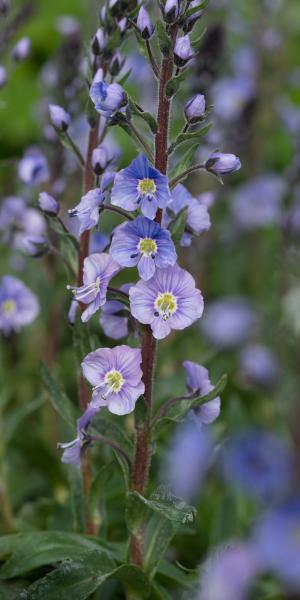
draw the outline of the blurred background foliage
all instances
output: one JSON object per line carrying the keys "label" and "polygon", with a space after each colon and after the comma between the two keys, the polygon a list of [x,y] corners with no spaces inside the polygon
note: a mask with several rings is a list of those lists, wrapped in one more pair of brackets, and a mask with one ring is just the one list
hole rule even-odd
{"label": "blurred background foliage", "polygon": [[[242,298],[254,315],[254,321],[243,336],[244,321],[233,320],[228,333],[236,332],[237,343],[214,343],[201,323],[169,337],[160,344],[155,385],[155,405],[185,390],[182,362],[187,359],[207,365],[213,383],[225,372],[228,376],[228,385],[222,395],[222,413],[215,426],[216,434],[224,439],[240,429],[253,425],[266,427],[290,440],[295,451],[298,474],[300,466],[300,370],[300,283],[300,223],[291,225],[290,214],[299,202],[300,166],[300,5],[298,0],[272,2],[237,0],[212,2],[205,16],[206,33],[196,70],[175,102],[175,129],[181,127],[182,103],[189,90],[205,92],[214,105],[213,85],[225,77],[233,77],[234,65],[242,48],[251,49],[256,70],[254,91],[229,120],[212,109],[213,133],[199,150],[199,156],[207,155],[207,147],[234,152],[241,157],[243,169],[222,186],[209,175],[195,175],[189,179],[189,188],[195,195],[212,189],[216,196],[211,210],[212,230],[195,241],[190,250],[182,248],[180,262],[193,273],[209,308],[215,300],[231,297]],[[37,294],[41,304],[41,312],[35,323],[9,339],[1,339],[0,392],[1,403],[0,442],[1,474],[0,494],[1,534],[49,529],[73,531],[81,529],[76,512],[76,471],[61,465],[56,443],[71,435],[51,406],[41,383],[38,364],[41,359],[50,367],[75,406],[78,402],[78,364],[72,350],[73,331],[66,319],[70,299],[64,286],[70,281],[63,265],[52,256],[36,259],[12,256],[11,250],[3,245],[1,249],[1,274],[17,274]],[[55,170],[57,145],[44,137],[48,121],[47,105],[52,99],[68,108],[68,99],[62,95],[63,88],[48,89],[49,65],[74,60],[69,46],[66,54],[66,37],[61,19],[67,15],[77,20],[80,28],[73,51],[76,55],[87,47],[94,30],[99,3],[85,0],[35,1],[13,0],[13,11],[25,10],[24,23],[12,33],[7,44],[1,46],[6,16],[1,18],[0,53],[9,75],[8,82],[0,91],[0,175],[1,197],[23,195],[36,205],[38,192],[29,190],[17,181],[17,164],[28,146],[39,145]],[[225,540],[245,535],[260,510],[259,502],[225,484],[217,469],[208,478],[196,499],[198,515],[194,525],[179,528],[169,555],[190,570],[194,569],[209,550]],[[98,519],[101,534],[112,542],[126,539],[124,519],[124,489],[119,467],[108,447],[98,447],[94,449],[96,470],[99,474],[91,502]],[[272,173],[283,179],[284,189],[280,199],[279,217],[251,228],[239,226],[234,216],[235,195],[243,183],[254,177]],[[263,381],[243,369],[242,352],[250,343],[263,345],[272,353],[277,375],[269,382]],[[157,93],[147,79],[147,68],[144,63],[141,70],[134,67],[126,88],[141,102],[151,103]],[[63,196],[63,212],[79,202],[80,173],[74,169],[68,174]],[[32,42],[31,57],[13,68],[9,51],[21,36],[29,36]],[[127,164],[135,154],[134,143],[116,129],[112,141],[122,149],[121,164]],[[164,455],[170,427],[160,433],[152,470],[151,487],[159,471],[159,457]],[[85,110],[86,92],[78,58],[78,90],[75,103],[71,98],[71,111]],[[94,321],[90,327],[94,345],[112,345]],[[132,433],[134,421],[130,415],[123,420],[125,429]],[[113,221],[109,218],[103,225],[107,233]],[[143,84],[148,91],[144,98],[140,91]],[[266,199],[263,191],[259,191],[261,203]],[[271,597],[277,600],[282,597],[279,592]],[[255,598],[266,598],[258,592]]]}

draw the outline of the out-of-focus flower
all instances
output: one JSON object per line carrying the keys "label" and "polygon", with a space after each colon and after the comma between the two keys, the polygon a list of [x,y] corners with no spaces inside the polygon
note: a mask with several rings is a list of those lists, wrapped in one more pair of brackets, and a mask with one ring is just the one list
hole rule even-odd
{"label": "out-of-focus flower", "polygon": [[[214,387],[211,383],[208,371],[205,367],[191,361],[185,361],[183,365],[185,369],[187,378],[186,380],[188,391],[191,393],[198,393],[200,397],[207,395]],[[191,414],[195,419],[197,423],[204,424],[206,425],[211,423],[219,416],[221,400],[219,396],[212,400],[192,410]]]}
{"label": "out-of-focus flower", "polygon": [[73,299],[70,304],[69,310],[68,311],[67,318],[69,325],[74,326],[76,321],[76,316],[78,308],[79,310],[79,305],[77,301]]}
{"label": "out-of-focus flower", "polygon": [[289,499],[281,505],[267,512],[255,528],[252,538],[252,542],[256,553],[257,559],[263,571],[272,572],[284,582],[290,589],[300,591],[300,540],[299,536],[300,526],[300,498],[297,496]]}
{"label": "out-of-focus flower", "polygon": [[104,49],[106,44],[105,34],[102,28],[98,28],[92,40],[91,46],[92,50],[95,55],[100,55]]}
{"label": "out-of-focus flower", "polygon": [[67,131],[69,127],[71,122],[71,118],[69,114],[62,107],[58,105],[50,104],[49,107],[49,112],[52,125],[59,131],[63,132]]}
{"label": "out-of-focus flower", "polygon": [[80,30],[80,26],[79,22],[74,16],[68,15],[63,15],[57,19],[56,24],[56,28],[59,33],[66,37],[73,36],[78,34]]}
{"label": "out-of-focus flower", "polygon": [[237,77],[235,78],[225,78],[217,82],[212,89],[214,111],[217,116],[224,121],[233,120],[239,117],[246,104],[253,96],[253,84],[247,77]]}
{"label": "out-of-focus flower", "polygon": [[1,64],[0,66],[0,90],[6,84],[7,78],[6,70]]}
{"label": "out-of-focus flower", "polygon": [[241,168],[241,164],[240,160],[236,155],[232,154],[216,152],[212,153],[206,163],[206,169],[219,176],[237,171]]}
{"label": "out-of-focus flower", "polygon": [[10,8],[10,0],[0,0],[0,14],[5,15],[9,12]]}
{"label": "out-of-focus flower", "polygon": [[195,288],[195,282],[192,276],[186,271],[182,269],[177,265],[163,269],[157,269],[154,276],[147,282],[140,280],[136,285],[131,287],[129,292],[131,309],[133,316],[140,322],[144,324],[150,324],[153,334],[156,339],[162,339],[168,335],[172,329],[179,330],[186,328],[202,316],[204,305],[203,299],[200,291]]}
{"label": "out-of-focus flower", "polygon": [[81,198],[81,200],[78,205],[68,211],[70,217],[77,217],[80,223],[79,234],[81,235],[84,231],[89,230],[96,226],[98,224],[99,214],[99,209],[104,200],[104,196],[101,188],[96,188],[91,190]]}
{"label": "out-of-focus flower", "polygon": [[115,260],[123,267],[131,267],[137,265],[140,277],[145,280],[149,280],[154,274],[156,268],[164,268],[170,265],[174,265],[177,257],[175,248],[169,232],[158,224],[143,216],[139,216],[133,221],[127,222],[116,228],[112,240],[110,253]]}
{"label": "out-of-focus flower", "polygon": [[253,179],[240,186],[235,194],[232,205],[232,210],[234,218],[239,227],[245,230],[249,230],[279,224],[281,219],[281,203],[286,190],[286,185],[283,179],[275,175],[271,174],[269,175],[261,176]]}
{"label": "out-of-focus flower", "polygon": [[190,41],[188,33],[187,35],[183,36],[177,38],[174,49],[174,61],[177,67],[181,67],[185,66],[189,60],[194,57],[194,53],[191,46]]}
{"label": "out-of-focus flower", "polygon": [[31,50],[31,42],[30,38],[26,37],[23,37],[17,42],[12,51],[12,55],[13,59],[17,62],[20,62],[25,60],[29,57]]}
{"label": "out-of-focus flower", "polygon": [[39,195],[39,201],[38,199],[40,209],[47,214],[51,216],[55,216],[59,213],[60,206],[57,200],[46,192],[41,192]]}
{"label": "out-of-focus flower", "polygon": [[98,231],[93,231],[90,237],[89,250],[89,254],[100,253],[104,252],[106,250],[110,243],[110,236],[107,235],[102,232]]}
{"label": "out-of-focus flower", "polygon": [[167,0],[164,7],[164,17],[166,22],[169,23],[175,22],[179,14],[179,9],[178,0]]}
{"label": "out-of-focus flower", "polygon": [[243,349],[240,354],[240,367],[242,376],[249,382],[252,384],[267,388],[275,386],[278,382],[280,371],[278,361],[270,349],[260,344],[253,344]]}
{"label": "out-of-focus flower", "polygon": [[272,501],[288,491],[292,481],[293,473],[293,467],[291,453],[288,444],[267,431],[255,428],[247,430],[237,434],[229,440],[223,451],[223,457],[222,464],[224,477],[232,485],[237,487],[247,493],[255,496],[265,502]]}
{"label": "out-of-focus flower", "polygon": [[22,250],[32,257],[37,258],[42,256],[48,252],[49,248],[48,239],[44,236],[33,235],[29,236],[24,236],[22,243],[23,245]]}
{"label": "out-of-focus flower", "polygon": [[184,106],[184,112],[186,120],[190,123],[195,123],[204,118],[206,107],[205,96],[202,94],[197,94],[190,99]]}
{"label": "out-of-focus flower", "polygon": [[288,131],[292,135],[298,137],[300,130],[300,111],[299,107],[286,98],[281,98],[276,102],[276,107],[284,126]]}
{"label": "out-of-focus flower", "polygon": [[16,249],[24,252],[28,252],[28,240],[35,238],[43,238],[46,230],[45,220],[38,210],[28,206],[23,198],[19,197],[6,197],[3,202],[0,211],[0,230],[2,234],[4,243],[9,245]]}
{"label": "out-of-focus flower", "polygon": [[165,208],[170,201],[171,197],[167,177],[151,166],[146,156],[140,155],[126,168],[116,174],[111,196],[111,203],[130,211],[134,211],[140,209],[143,214],[150,219],[154,219],[158,208]]}
{"label": "out-of-focus flower", "polygon": [[208,340],[213,344],[219,347],[229,348],[233,348],[245,342],[253,332],[257,323],[257,319],[255,314],[245,299],[240,297],[226,297],[213,302],[207,306],[202,323],[202,330]]}
{"label": "out-of-focus flower", "polygon": [[101,74],[96,74],[90,89],[90,97],[95,106],[96,110],[102,115],[107,118],[111,118],[114,114],[127,105],[128,98],[126,93],[122,86],[116,83],[109,84],[99,78]]}
{"label": "out-of-focus flower", "polygon": [[204,565],[201,576],[199,593],[196,600],[246,600],[252,584],[260,570],[260,566],[254,551],[251,545],[241,544],[222,546],[208,559]]}
{"label": "out-of-focus flower", "polygon": [[37,185],[46,181],[49,179],[49,172],[48,163],[46,158],[38,148],[29,148],[25,153],[18,166],[18,175],[21,181],[29,185]]}
{"label": "out-of-focus flower", "polygon": [[167,481],[173,493],[183,498],[188,502],[196,498],[201,490],[201,485],[206,473],[211,465],[213,453],[213,445],[211,437],[207,428],[199,428],[194,421],[188,418],[183,424],[179,425],[171,439],[171,442],[164,461],[162,477],[164,481]]}
{"label": "out-of-focus flower", "polygon": [[28,325],[34,321],[39,312],[39,304],[36,296],[21,281],[14,277],[7,275],[2,278],[0,285],[0,329],[5,335],[9,335],[13,331],[17,331],[24,326]]}
{"label": "out-of-focus flower", "polygon": [[154,27],[149,15],[146,9],[142,6],[141,7],[138,14],[137,21],[137,26],[143,39],[148,39],[152,36],[154,31]]}
{"label": "out-of-focus flower", "polygon": [[[130,314],[128,310],[121,301],[115,300],[108,300],[102,307],[99,322],[106,336],[111,338],[117,340],[127,337],[129,333],[129,322]],[[119,288],[120,290],[128,294],[130,287],[134,284],[125,284]]]}
{"label": "out-of-focus flower", "polygon": [[172,218],[180,213],[183,209],[187,209],[187,215],[186,226],[180,242],[180,246],[189,246],[191,243],[194,236],[199,235],[205,231],[209,230],[211,225],[210,217],[206,206],[202,199],[207,194],[201,194],[198,198],[194,198],[186,188],[182,184],[178,184],[172,191],[171,201],[168,206],[163,216],[163,222],[164,226],[169,225]]}
{"label": "out-of-focus flower", "polygon": [[95,408],[99,408],[102,406],[107,406],[108,410],[115,414],[122,415],[130,413],[134,410],[136,401],[144,392],[145,387],[142,381],[142,371],[140,366],[142,359],[140,349],[135,349],[125,345],[117,346],[112,349],[105,348],[101,348],[87,355],[82,364],[82,368],[84,376],[93,386],[92,400],[90,405]]}
{"label": "out-of-focus flower", "polygon": [[120,269],[120,266],[113,260],[109,254],[103,253],[101,254],[93,254],[85,258],[83,270],[83,283],[82,287],[68,286],[73,292],[75,300],[88,306],[83,312],[81,317],[83,322],[87,322],[98,309],[105,303],[106,299],[107,288],[110,280]]}

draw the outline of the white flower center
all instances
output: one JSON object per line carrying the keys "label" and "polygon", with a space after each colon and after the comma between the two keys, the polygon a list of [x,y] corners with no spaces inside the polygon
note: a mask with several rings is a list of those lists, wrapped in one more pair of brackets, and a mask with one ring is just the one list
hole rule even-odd
{"label": "white flower center", "polygon": [[146,179],[139,180],[138,187],[137,187],[139,194],[145,196],[145,195],[152,196],[155,194],[156,190],[156,186],[154,180],[145,178]]}
{"label": "white flower center", "polygon": [[166,320],[176,312],[177,308],[177,302],[175,296],[169,292],[161,293],[156,298],[154,307],[156,308],[155,316],[160,316],[164,320]]}
{"label": "white flower center", "polygon": [[10,315],[14,312],[16,308],[16,304],[14,300],[5,300],[1,305],[2,310],[5,315]]}
{"label": "white flower center", "polygon": [[122,375],[119,371],[113,369],[105,374],[104,382],[108,388],[107,393],[116,393],[120,391],[124,383],[124,379]]}
{"label": "white flower center", "polygon": [[150,256],[154,257],[154,256],[157,252],[157,245],[155,241],[151,238],[144,238],[139,240],[138,249],[140,253],[144,256],[150,257]]}

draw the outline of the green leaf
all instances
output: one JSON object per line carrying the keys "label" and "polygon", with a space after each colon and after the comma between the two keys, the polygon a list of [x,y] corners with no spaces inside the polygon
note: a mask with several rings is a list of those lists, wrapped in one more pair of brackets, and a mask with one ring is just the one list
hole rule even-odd
{"label": "green leaf", "polygon": [[41,532],[31,532],[23,534],[17,534],[0,537],[0,555],[2,559],[10,556],[0,570],[0,579],[4,580],[20,576],[42,566],[54,564],[65,559],[70,559],[75,560],[81,557],[84,552],[92,551],[96,551],[101,554],[105,553],[108,557],[113,558],[114,556],[113,544],[109,544],[103,540],[97,540],[81,535],[74,533],[54,531],[45,531]]}
{"label": "green leaf", "polygon": [[[114,441],[128,456],[130,460],[132,458],[133,450],[133,444],[122,430],[113,422],[106,419],[96,417],[93,421],[93,425],[92,432],[98,433],[108,439]],[[124,478],[126,489],[128,489],[130,476],[129,467],[128,463],[125,457],[123,457],[121,453],[113,449],[114,454],[121,468]]]}
{"label": "green leaf", "polygon": [[[131,521],[131,526],[137,527],[142,522],[145,515],[145,507],[155,512],[159,513],[167,519],[178,523],[185,524],[193,522],[196,514],[196,509],[193,507],[187,504],[181,499],[173,495],[168,489],[161,485],[148,499],[144,497],[136,491],[130,493],[127,497],[127,502],[132,508],[135,502],[135,509],[138,513],[140,510],[141,515],[138,514],[134,517],[136,521]],[[133,515],[133,511],[131,507],[130,515],[131,519]],[[138,512],[138,506],[140,507]]]}
{"label": "green leaf", "polygon": [[25,405],[18,408],[5,415],[5,424],[3,433],[5,441],[5,445],[8,444],[17,429],[23,421],[24,419],[37,410],[43,405],[44,401],[44,397],[39,397]]}
{"label": "green leaf", "polygon": [[164,580],[168,580],[168,588],[170,584],[174,586],[188,587],[193,586],[196,581],[198,580],[199,574],[197,570],[192,571],[187,574],[186,572],[166,560],[161,560],[158,567],[157,572],[157,576]]}
{"label": "green leaf", "polygon": [[174,142],[174,146],[175,148],[179,145],[187,141],[192,140],[197,140],[207,134],[210,129],[213,123],[209,123],[203,127],[195,132],[191,132],[183,133],[178,136]]}
{"label": "green leaf", "polygon": [[204,0],[195,6],[187,10],[185,17],[188,18],[190,17],[199,11],[202,10],[208,5],[209,1],[210,0]]}
{"label": "green leaf", "polygon": [[75,409],[67,395],[60,388],[53,376],[51,372],[45,364],[41,362],[39,365],[40,373],[43,383],[49,395],[49,398],[54,408],[66,423],[75,431],[75,427],[76,417]]}
{"label": "green leaf", "polygon": [[83,486],[81,470],[73,465],[69,465],[67,472],[70,487],[71,497],[71,504],[73,519],[73,528],[75,532],[81,533],[84,531],[85,527],[84,493]]}
{"label": "green leaf", "polygon": [[140,117],[141,118],[148,124],[153,134],[156,134],[157,130],[157,124],[156,120],[153,116],[153,115],[148,112],[145,111],[140,107],[131,99],[129,99],[129,107],[132,113],[133,114]]}
{"label": "green leaf", "polygon": [[187,218],[188,210],[187,208],[183,208],[176,216],[176,217],[173,222],[172,221],[169,228],[171,235],[171,236],[175,245],[179,243],[181,239],[185,229]]}
{"label": "green leaf", "polygon": [[170,54],[171,46],[171,42],[169,36],[167,35],[165,27],[161,21],[158,21],[156,25],[156,31],[158,38],[160,49],[162,53],[164,56],[168,56]]}
{"label": "green leaf", "polygon": [[175,532],[175,528],[171,521],[160,514],[153,514],[149,521],[148,521],[145,533],[145,547],[144,562],[145,570],[148,574],[150,578],[154,576],[158,565],[164,555]]}
{"label": "green leaf", "polygon": [[198,147],[198,144],[192,144],[184,154],[180,161],[178,162],[176,166],[171,172],[169,178],[170,180],[176,177],[181,173],[185,171],[190,167],[194,157],[195,152]]}
{"label": "green leaf", "polygon": [[99,120],[99,116],[92,101],[90,97],[89,96],[86,105],[86,115],[89,126],[93,129],[96,127]]}
{"label": "green leaf", "polygon": [[200,51],[201,47],[202,40],[205,35],[207,31],[207,28],[204,28],[197,40],[193,41],[191,41],[191,45],[195,53],[197,53]]}
{"label": "green leaf", "polygon": [[187,71],[183,70],[180,74],[169,80],[166,87],[166,95],[169,99],[173,97],[177,92],[180,86],[180,85],[185,79],[187,75]]}
{"label": "green leaf", "polygon": [[132,70],[131,67],[118,82],[119,85],[124,86],[131,74]]}
{"label": "green leaf", "polygon": [[151,589],[150,584],[146,576],[141,569],[133,565],[125,564],[117,567],[115,563],[106,553],[94,552],[84,553],[80,558],[74,560],[64,561],[58,568],[47,575],[30,586],[19,595],[15,600],[68,600],[72,597],[77,600],[84,600],[89,597],[94,592],[108,579],[112,578],[122,582],[126,590],[138,593],[140,598],[148,598]]}

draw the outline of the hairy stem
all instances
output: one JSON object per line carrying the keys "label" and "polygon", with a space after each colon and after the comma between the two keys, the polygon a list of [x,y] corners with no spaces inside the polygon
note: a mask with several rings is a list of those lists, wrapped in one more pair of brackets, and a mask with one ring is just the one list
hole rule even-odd
{"label": "hairy stem", "polygon": [[[85,501],[85,533],[93,535],[97,534],[97,529],[89,512],[87,502],[88,494],[91,482],[92,474],[90,455],[87,451],[82,464],[82,472]],[[88,143],[84,174],[84,195],[94,187],[95,177],[91,162],[92,154],[98,142],[98,127],[94,127],[96,128],[90,129]],[[78,264],[78,275],[77,282],[78,286],[82,286],[83,282],[83,269],[84,259],[88,256],[89,250],[90,231],[85,231],[80,237]],[[81,373],[80,380],[80,408],[84,411],[88,405],[89,399],[89,389]]]}
{"label": "hairy stem", "polygon": [[[157,344],[155,339],[152,334],[151,326],[145,326],[142,338],[142,363],[143,381],[145,385],[145,400],[147,407],[147,413],[142,424],[136,418],[136,439],[135,456],[133,468],[132,483],[132,489],[144,495],[147,485],[152,454],[150,425],[151,417],[153,378],[155,367],[156,348]],[[163,58],[160,75],[159,84],[159,96],[157,118],[158,129],[155,140],[155,166],[161,173],[166,174],[168,162],[168,141],[170,106],[170,101],[166,96],[165,92],[166,86],[173,74],[173,55],[171,51],[169,56]],[[139,535],[131,536],[130,545],[130,559],[133,564],[143,565],[143,549],[144,541],[143,530]],[[169,33],[173,44],[175,43],[177,30],[174,26]],[[162,212],[159,208],[156,215],[155,220],[160,224],[162,217]]]}

